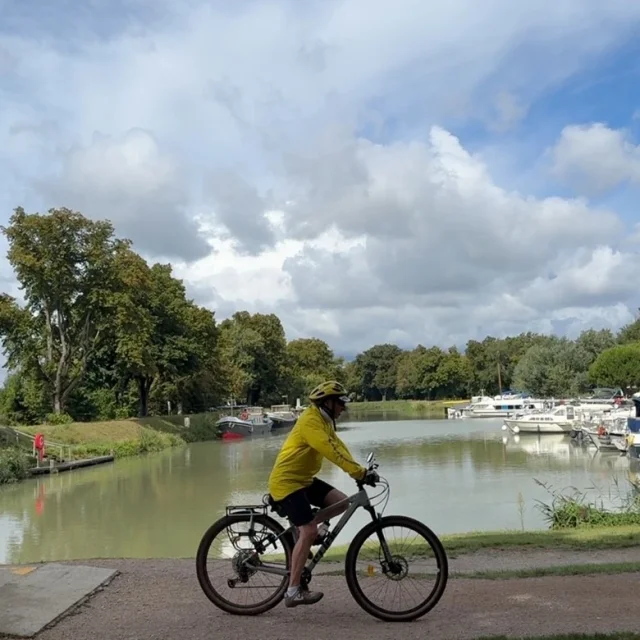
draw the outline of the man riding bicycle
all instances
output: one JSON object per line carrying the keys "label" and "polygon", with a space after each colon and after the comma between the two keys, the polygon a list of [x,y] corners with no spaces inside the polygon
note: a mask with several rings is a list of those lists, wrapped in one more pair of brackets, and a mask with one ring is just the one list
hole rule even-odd
{"label": "man riding bicycle", "polygon": [[336,434],[335,423],[344,410],[349,399],[343,385],[335,381],[326,381],[317,386],[309,396],[311,404],[300,416],[282,446],[269,477],[269,493],[279,513],[290,520],[298,529],[298,538],[293,549],[291,561],[289,587],[285,596],[285,605],[292,608],[300,604],[314,604],[323,597],[323,592],[313,592],[300,587],[301,575],[310,551],[318,533],[317,521],[312,514],[312,506],[323,508],[335,505],[324,517],[334,517],[344,512],[348,508],[347,496],[340,490],[314,476],[320,471],[323,458],[327,458],[357,480],[364,480],[368,470],[353,459],[347,447]]}

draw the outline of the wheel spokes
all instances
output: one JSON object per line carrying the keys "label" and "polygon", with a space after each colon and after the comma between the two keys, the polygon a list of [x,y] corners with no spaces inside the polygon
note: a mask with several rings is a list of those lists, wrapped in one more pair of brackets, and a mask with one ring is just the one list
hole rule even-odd
{"label": "wheel spokes", "polygon": [[[207,555],[206,570],[210,584],[220,597],[236,607],[251,608],[259,606],[270,600],[281,587],[287,578],[282,576],[266,573],[259,570],[260,562],[270,562],[277,558],[285,566],[283,558],[276,555],[283,552],[281,544],[275,551],[273,545],[267,546],[265,542],[276,537],[277,533],[262,524],[251,523],[255,535],[249,536],[250,523],[245,521],[235,523],[219,532],[212,542]],[[266,553],[261,554],[256,551],[261,542],[268,548]]]}
{"label": "wheel spokes", "polygon": [[[355,566],[355,577],[365,598],[375,607],[391,613],[402,613],[421,607],[425,601],[429,600],[437,587],[440,570],[437,557],[428,540],[419,532],[406,527],[385,526],[382,532],[391,556],[387,561],[377,533],[372,533],[358,550]],[[406,533],[397,531],[404,528]]]}

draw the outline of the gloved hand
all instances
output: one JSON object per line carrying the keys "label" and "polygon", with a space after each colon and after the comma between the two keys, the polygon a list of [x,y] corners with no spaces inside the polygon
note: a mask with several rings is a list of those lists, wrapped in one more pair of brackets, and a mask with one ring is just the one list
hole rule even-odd
{"label": "gloved hand", "polygon": [[379,480],[380,479],[378,473],[374,470],[368,470],[365,475],[362,481],[364,485],[369,485],[374,487]]}

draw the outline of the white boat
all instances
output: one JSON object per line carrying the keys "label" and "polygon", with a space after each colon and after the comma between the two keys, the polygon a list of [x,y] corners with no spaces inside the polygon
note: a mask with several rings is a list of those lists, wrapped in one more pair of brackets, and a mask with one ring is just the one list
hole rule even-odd
{"label": "white boat", "polygon": [[285,404],[281,405],[272,405],[271,410],[266,413],[267,417],[273,421],[273,428],[285,428],[294,426],[297,421],[298,417],[289,404]]}
{"label": "white boat", "polygon": [[609,388],[595,388],[589,396],[580,396],[575,400],[580,406],[593,412],[607,411],[617,408],[624,400],[624,394],[621,389]]}
{"label": "white boat", "polygon": [[509,429],[515,433],[533,432],[534,433],[569,433],[579,421],[579,414],[574,406],[570,405],[561,405],[547,412],[538,412],[536,411],[513,416],[504,420],[503,430]]}
{"label": "white boat", "polygon": [[543,410],[549,407],[548,401],[526,397],[519,395],[506,395],[493,397],[486,396],[474,397],[468,406],[460,409],[460,414],[462,418],[486,418],[507,417],[515,414],[533,410]]}

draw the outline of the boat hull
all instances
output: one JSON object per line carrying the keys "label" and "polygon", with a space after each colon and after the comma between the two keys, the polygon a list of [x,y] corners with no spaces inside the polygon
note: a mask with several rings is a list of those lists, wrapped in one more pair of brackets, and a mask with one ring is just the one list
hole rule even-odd
{"label": "boat hull", "polygon": [[538,433],[543,434],[547,433],[551,434],[566,433],[570,433],[574,427],[574,423],[570,422],[539,422],[531,420],[511,419],[505,419],[504,423],[509,429],[513,430],[517,429],[518,433]]}
{"label": "boat hull", "polygon": [[295,425],[297,421],[297,417],[291,418],[286,418],[275,416],[270,416],[273,423],[272,429],[278,429],[291,428]]}
{"label": "boat hull", "polygon": [[218,421],[217,426],[222,438],[226,440],[231,440],[260,435],[264,435],[270,432],[272,427],[272,421],[261,423],[255,423],[235,418],[224,418]]}

